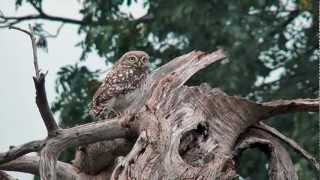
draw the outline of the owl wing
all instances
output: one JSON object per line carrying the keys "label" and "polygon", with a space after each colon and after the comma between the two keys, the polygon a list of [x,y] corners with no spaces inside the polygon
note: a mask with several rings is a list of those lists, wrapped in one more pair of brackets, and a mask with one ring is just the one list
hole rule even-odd
{"label": "owl wing", "polygon": [[90,108],[93,115],[96,116],[100,114],[101,113],[108,102],[110,100],[114,97],[115,97],[121,94],[125,94],[128,91],[134,88],[129,87],[128,83],[129,79],[125,78],[126,79],[120,78],[118,76],[119,72],[115,71],[110,71],[105,78],[104,82],[101,85],[96,92],[91,103]]}

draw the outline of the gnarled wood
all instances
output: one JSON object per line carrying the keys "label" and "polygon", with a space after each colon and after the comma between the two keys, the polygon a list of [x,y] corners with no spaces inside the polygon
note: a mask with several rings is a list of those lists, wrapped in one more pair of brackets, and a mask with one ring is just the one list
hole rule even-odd
{"label": "gnarled wood", "polygon": [[[120,117],[99,122],[87,124],[67,129],[56,129],[54,135],[48,137],[43,141],[44,145],[31,151],[40,150],[40,160],[28,160],[16,158],[30,151],[23,150],[23,146],[14,151],[16,155],[12,156],[11,161],[0,165],[0,170],[15,170],[37,174],[38,172],[43,180],[49,180],[75,178],[84,179],[101,179],[108,177],[114,179],[231,179],[237,176],[235,168],[235,150],[242,148],[241,144],[264,144],[271,156],[270,163],[273,171],[269,173],[270,177],[281,178],[288,177],[295,180],[296,175],[292,170],[292,164],[290,158],[286,152],[274,139],[270,134],[252,133],[244,137],[256,123],[278,114],[297,111],[318,111],[319,99],[280,100],[266,103],[256,103],[240,97],[227,95],[217,88],[212,88],[206,84],[192,87],[183,85],[187,80],[198,71],[209,65],[225,58],[223,51],[219,50],[209,54],[199,51],[194,51],[176,58],[154,71],[146,80],[140,88],[123,97],[130,100],[125,111]],[[74,171],[61,171],[62,163],[57,160],[60,153],[68,147],[74,147],[118,138],[124,138],[135,143],[130,152],[126,156],[118,158],[118,162],[113,163],[115,157],[107,159],[104,167],[99,160],[97,167],[85,163],[81,164],[81,158],[75,160],[75,167],[68,164],[67,168],[74,167]],[[85,167],[94,169],[85,171]],[[68,173],[62,177],[61,172]],[[277,167],[284,171],[276,171]],[[136,142],[134,137],[139,137]],[[98,154],[90,154],[94,157]]]}
{"label": "gnarled wood", "polygon": [[242,151],[247,148],[253,147],[257,147],[267,154],[269,161],[268,175],[270,180],[297,180],[298,178],[297,174],[295,170],[294,166],[288,153],[284,148],[277,140],[276,138],[264,131],[256,128],[251,128],[245,135],[245,136],[240,139],[235,149],[237,152],[237,156]]}

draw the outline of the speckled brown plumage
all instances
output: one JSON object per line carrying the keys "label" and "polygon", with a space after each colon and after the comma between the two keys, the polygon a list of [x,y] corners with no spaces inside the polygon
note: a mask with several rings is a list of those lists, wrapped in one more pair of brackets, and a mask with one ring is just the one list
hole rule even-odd
{"label": "speckled brown plumage", "polygon": [[142,81],[144,80],[149,70],[149,58],[148,54],[142,51],[129,51],[122,56],[115,64],[110,72],[108,72],[103,82],[96,92],[91,103],[90,114],[97,118],[101,119],[106,117],[106,111],[117,111],[117,109],[113,109],[111,101],[116,99],[119,95],[123,95],[128,93],[134,90],[140,86]]}

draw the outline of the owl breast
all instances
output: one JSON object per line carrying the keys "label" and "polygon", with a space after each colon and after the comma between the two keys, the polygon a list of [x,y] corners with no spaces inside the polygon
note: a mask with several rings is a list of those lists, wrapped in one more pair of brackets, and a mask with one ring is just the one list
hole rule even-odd
{"label": "owl breast", "polygon": [[102,119],[106,118],[110,111],[120,113],[131,103],[128,101],[132,101],[132,97],[128,99],[124,95],[129,93],[140,87],[142,83],[145,79],[147,74],[147,69],[129,68],[116,68],[109,73],[108,73],[102,85],[98,89],[94,96],[91,106],[90,114],[97,118]]}

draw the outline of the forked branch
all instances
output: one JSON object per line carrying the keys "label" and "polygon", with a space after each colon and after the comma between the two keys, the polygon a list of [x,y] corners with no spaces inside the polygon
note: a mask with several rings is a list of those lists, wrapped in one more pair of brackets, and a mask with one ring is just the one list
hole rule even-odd
{"label": "forked branch", "polygon": [[45,78],[46,74],[41,72],[39,68],[38,61],[37,49],[36,44],[36,39],[34,35],[33,34],[31,26],[29,26],[30,31],[25,30],[17,27],[11,26],[10,29],[14,29],[25,33],[30,37],[32,44],[33,53],[33,57],[34,61],[33,61],[35,72],[36,75],[33,78],[36,91],[36,103],[45,125],[48,133],[48,136],[54,136],[57,130],[58,130],[58,126],[54,118],[47,99],[45,88]]}

